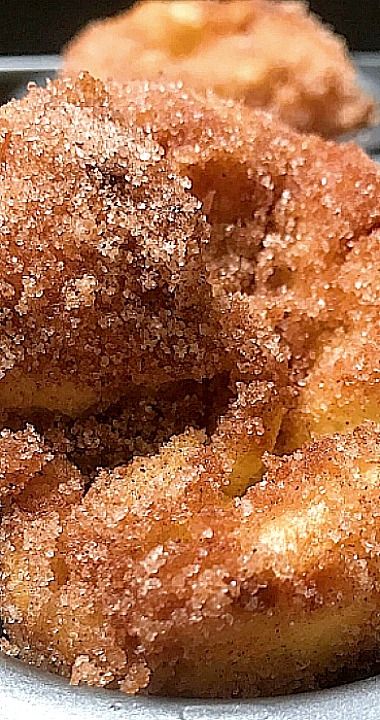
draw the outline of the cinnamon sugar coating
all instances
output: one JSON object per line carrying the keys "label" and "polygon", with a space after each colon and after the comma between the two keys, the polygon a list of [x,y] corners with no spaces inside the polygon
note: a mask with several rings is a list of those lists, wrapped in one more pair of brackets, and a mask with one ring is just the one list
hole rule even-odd
{"label": "cinnamon sugar coating", "polygon": [[155,456],[135,459],[129,466],[101,474],[82,501],[62,521],[54,508],[36,515],[21,511],[3,521],[3,578],[2,608],[6,630],[21,649],[21,656],[70,676],[73,683],[120,686],[125,692],[149,691],[155,693],[206,696],[241,696],[311,688],[333,680],[376,657],[378,632],[379,522],[379,427],[370,424],[352,434],[330,438],[284,459],[268,458],[269,470],[264,480],[250,489],[242,500],[235,501],[219,491],[220,468],[208,455],[202,434],[189,433],[172,441]]}
{"label": "cinnamon sugar coating", "polygon": [[301,2],[275,2],[268,0],[237,0],[218,2],[214,0],[184,0],[167,2],[153,1],[143,2],[115,17],[93,22],[71,41],[64,54],[64,72],[88,71],[96,77],[106,80],[113,79],[123,83],[132,79],[151,79],[180,80],[199,91],[212,89],[222,97],[242,100],[250,106],[274,111],[283,121],[300,130],[330,137],[367,123],[373,115],[373,102],[359,89],[354,68],[349,58],[344,42],[308,12],[307,6]]}
{"label": "cinnamon sugar coating", "polygon": [[[2,516],[0,531],[0,615],[4,628],[3,649],[79,683],[119,688],[124,692],[209,697],[256,696],[316,688],[370,672],[379,660],[379,517],[378,310],[379,170],[361,151],[293,132],[266,114],[185,89],[181,84],[141,83],[104,86],[85,75],[75,79],[61,80],[0,111],[1,122],[9,124],[3,150],[4,228],[13,227],[12,248],[24,237],[22,260],[30,275],[46,260],[50,275],[40,273],[42,297],[25,292],[25,276],[14,273],[15,298],[8,290],[3,337],[6,342],[23,298],[26,353],[10,369],[9,395],[0,383],[0,497]],[[106,186],[104,203],[116,198],[117,218],[130,209],[128,244],[118,244],[116,257],[102,259],[99,293],[116,277],[134,293],[113,295],[109,305],[60,306],[61,327],[53,303],[70,278],[91,270],[99,253],[92,236],[80,232],[74,208],[84,173],[90,173],[80,205],[80,218],[99,210],[104,186],[91,186],[92,170],[57,161],[60,152],[69,153],[89,115],[91,129],[80,148],[91,156],[100,178],[105,145],[126,142],[131,186],[141,167],[135,158],[140,148],[154,148],[155,160],[141,160],[147,179],[144,211],[131,204],[131,195]],[[152,352],[131,319],[139,310],[148,329],[159,312],[168,313]],[[121,332],[103,331],[103,307],[119,310],[126,311]],[[40,158],[37,140],[29,152],[16,140],[30,130],[26,118],[47,151]],[[18,400],[17,376],[34,383],[38,373],[40,389]],[[143,278],[148,262],[155,266],[157,283],[150,302]],[[173,221],[172,246],[166,247],[173,185],[180,219]],[[81,402],[69,403],[61,381],[75,377]],[[59,237],[63,269],[48,265]],[[166,352],[167,316],[178,342]],[[23,226],[21,208],[24,189],[35,193],[27,208]],[[5,274],[10,284],[8,237],[4,231]],[[91,387],[95,400],[83,402],[85,387]],[[113,146],[110,163],[121,153]],[[104,228],[98,214],[93,227]],[[82,353],[91,338],[91,353]],[[161,216],[151,220],[159,204]]]}
{"label": "cinnamon sugar coating", "polygon": [[0,402],[3,407],[40,407],[76,415],[101,401],[108,403],[121,395],[128,382],[157,384],[181,378],[199,379],[214,374],[220,363],[219,319],[213,303],[202,260],[202,245],[208,243],[208,231],[199,202],[188,192],[188,181],[177,177],[165,161],[161,148],[138,130],[124,127],[110,107],[110,98],[105,88],[88,77],[76,85],[56,84],[47,91],[32,89],[27,98],[0,109],[1,161],[1,198],[0,202],[2,327],[1,335]]}
{"label": "cinnamon sugar coating", "polygon": [[192,180],[192,192],[201,199],[212,230],[212,241],[208,246],[213,282],[219,277],[224,288],[249,291],[252,285],[256,296],[263,289],[278,302],[285,290],[293,321],[295,304],[307,314],[314,303],[314,314],[319,312],[322,298],[321,277],[327,282],[334,276],[337,265],[345,260],[356,239],[370,234],[379,224],[378,194],[380,177],[377,166],[355,145],[337,145],[313,136],[305,137],[276,122],[271,115],[248,110],[242,106],[221,101],[213,95],[203,98],[179,84],[132,83],[124,87],[112,86],[113,103],[129,122],[140,125],[146,133],[166,149],[167,156],[177,163],[181,172]]}
{"label": "cinnamon sugar coating", "polygon": [[[133,84],[117,101],[119,107],[163,145],[193,183],[193,192],[203,200],[211,230],[211,242],[207,249],[209,269],[215,292],[244,291],[249,294],[260,322],[273,328],[288,344],[291,355],[290,363],[296,392],[295,409],[283,425],[278,448],[280,452],[293,450],[306,442],[331,433],[352,429],[367,419],[378,421],[378,371],[379,306],[378,249],[380,174],[376,165],[356,147],[335,145],[314,137],[301,136],[274,122],[271,117],[218,101],[213,97],[203,100],[179,86]],[[233,188],[228,180],[232,175],[234,179]]]}
{"label": "cinnamon sugar coating", "polygon": [[[4,183],[2,228],[6,303],[4,327],[4,376],[0,380],[0,406],[29,414],[36,409],[78,416],[92,408],[97,412],[119,398],[136,397],[136,388],[148,386],[157,392],[167,382],[211,379],[225,372],[232,396],[249,387],[261,397],[256,407],[244,401],[239,445],[225,433],[226,443],[233,446],[225,456],[232,472],[239,451],[254,459],[252,467],[243,462],[234,482],[241,492],[251,479],[260,475],[262,453],[273,448],[278,431],[285,397],[287,356],[278,339],[247,306],[247,298],[218,293],[211,283],[207,263],[209,245],[216,242],[204,214],[203,198],[193,193],[192,185],[168,150],[139,127],[133,108],[125,113],[117,90],[83,76],[79,81],[54,82],[47,91],[34,88],[22,103],[11,103],[1,111],[5,128],[3,166]],[[262,423],[263,412],[275,422]],[[236,212],[241,213],[242,203],[236,198]],[[20,255],[9,255],[18,246]],[[221,205],[220,221],[226,213]]]}

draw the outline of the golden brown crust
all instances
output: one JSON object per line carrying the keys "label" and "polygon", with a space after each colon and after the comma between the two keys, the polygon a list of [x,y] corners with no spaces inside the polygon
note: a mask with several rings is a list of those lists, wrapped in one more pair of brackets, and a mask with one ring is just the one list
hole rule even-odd
{"label": "golden brown crust", "polygon": [[275,111],[283,121],[302,131],[315,132],[330,137],[369,122],[374,104],[358,88],[354,69],[349,59],[345,45],[307,11],[307,7],[301,2],[274,2],[266,0],[240,0],[217,2],[211,0],[160,2],[140,2],[132,9],[116,17],[91,23],[69,44],[64,56],[64,72],[89,71],[96,77],[124,82],[134,79],[151,79],[180,80],[200,91],[211,89],[223,97],[242,99],[251,106]]}
{"label": "golden brown crust", "polygon": [[[376,652],[378,625],[378,548],[379,427],[369,425],[351,435],[331,438],[283,460],[268,458],[270,470],[264,481],[250,489],[239,503],[218,491],[220,469],[204,450],[202,435],[189,434],[173,441],[155,457],[137,459],[128,467],[101,474],[86,496],[63,523],[52,510],[39,519],[17,513],[3,523],[4,574],[5,580],[2,609],[7,628],[22,650],[22,655],[71,675],[72,681],[106,685],[116,680],[127,693],[143,689],[153,692],[221,696],[279,692],[314,686],[352,668],[363,650]],[[42,539],[46,552],[42,563],[38,550]]]}

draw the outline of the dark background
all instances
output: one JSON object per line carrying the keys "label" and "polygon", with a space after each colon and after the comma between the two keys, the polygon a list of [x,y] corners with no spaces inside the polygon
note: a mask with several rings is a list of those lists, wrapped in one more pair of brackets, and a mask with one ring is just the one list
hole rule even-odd
{"label": "dark background", "polygon": [[[109,15],[133,4],[130,0],[0,0],[0,54],[45,53],[57,53],[65,42],[84,24],[92,17]],[[380,0],[311,0],[312,9],[334,26],[338,32],[346,36],[352,50],[380,50]]]}

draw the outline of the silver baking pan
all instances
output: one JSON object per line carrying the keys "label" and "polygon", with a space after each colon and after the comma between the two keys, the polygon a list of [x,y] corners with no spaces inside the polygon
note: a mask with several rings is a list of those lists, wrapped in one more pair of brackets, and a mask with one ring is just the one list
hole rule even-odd
{"label": "silver baking pan", "polygon": [[380,677],[324,691],[276,698],[240,701],[202,701],[155,698],[129,698],[113,691],[70,687],[66,681],[53,675],[42,672],[9,658],[0,658],[0,720],[380,720]]}
{"label": "silver baking pan", "polygon": [[55,55],[37,56],[0,56],[0,105],[15,97],[17,97],[24,91],[29,82],[33,81],[38,83],[42,83],[49,77],[53,77],[59,67],[60,57]]}
{"label": "silver baking pan", "polygon": [[[228,702],[156,698],[129,698],[117,692],[84,688],[73,688],[63,679],[0,654],[0,720],[380,720],[380,676],[322,691],[285,697],[240,701],[232,700]],[[31,56],[27,57],[0,57],[0,103],[21,95],[30,81],[44,84],[46,77],[53,77],[59,66],[59,58],[55,56]],[[355,58],[363,87],[373,94],[380,104],[380,54],[358,54]],[[343,138],[354,140],[373,156],[380,159],[380,125]]]}

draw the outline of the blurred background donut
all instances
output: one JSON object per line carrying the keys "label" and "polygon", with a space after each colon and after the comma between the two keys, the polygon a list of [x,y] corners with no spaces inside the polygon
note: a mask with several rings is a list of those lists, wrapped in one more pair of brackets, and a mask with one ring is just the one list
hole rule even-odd
{"label": "blurred background donut", "polygon": [[[134,0],[83,0],[79,3],[75,0],[63,0],[59,3],[47,3],[40,0],[18,0],[16,14],[14,0],[2,0],[1,7],[2,22],[0,26],[0,54],[45,53],[57,53],[64,43],[86,23],[91,19],[116,13],[132,5]],[[379,49],[379,37],[380,5],[378,0],[366,0],[364,13],[363,4],[353,0],[311,0],[310,5],[313,11],[320,15],[324,20],[333,25],[337,32],[345,36],[351,50],[371,51]]]}

